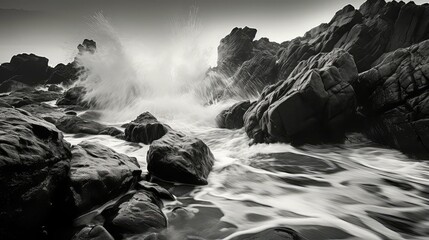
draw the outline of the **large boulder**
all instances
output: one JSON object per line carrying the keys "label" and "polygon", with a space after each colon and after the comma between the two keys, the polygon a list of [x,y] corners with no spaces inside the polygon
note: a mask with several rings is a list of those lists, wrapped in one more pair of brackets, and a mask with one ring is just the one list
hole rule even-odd
{"label": "large boulder", "polygon": [[19,54],[12,57],[9,63],[5,63],[0,66],[0,83],[12,77],[18,75],[23,77],[19,79],[24,83],[30,85],[35,85],[42,84],[48,76],[48,58],[42,57],[32,54]]}
{"label": "large boulder", "polygon": [[85,88],[82,86],[76,86],[71,88],[64,92],[62,96],[57,100],[56,104],[59,106],[66,106],[75,105],[84,107],[88,107],[88,104],[84,99],[86,92]]}
{"label": "large boulder", "polygon": [[100,123],[90,120],[84,119],[78,116],[72,115],[66,115],[56,120],[55,124],[58,129],[66,133],[80,133],[97,135],[98,134],[102,134],[114,136],[122,134],[122,131],[113,127],[109,127]]}
{"label": "large boulder", "polygon": [[127,192],[139,179],[141,172],[140,167],[136,159],[116,152],[109,148],[100,144],[85,141],[73,146],[72,151],[71,167],[70,176],[75,205],[79,213],[88,210],[113,198],[118,196],[119,194]]}
{"label": "large boulder", "polygon": [[109,231],[119,238],[124,235],[129,234],[138,234],[151,232],[155,231],[155,232],[167,227],[167,220],[161,209],[162,207],[162,202],[157,195],[145,190],[140,190],[123,198],[112,208],[102,214],[107,216],[107,222],[105,224]]}
{"label": "large boulder", "polygon": [[79,76],[80,69],[79,68],[74,61],[72,63],[65,64],[67,65],[61,63],[55,66],[53,70],[52,69],[52,73],[46,81],[45,84],[59,84],[68,85],[77,80]]}
{"label": "large boulder", "polygon": [[141,114],[134,120],[128,124],[125,125],[125,140],[132,142],[140,142],[145,144],[149,144],[158,139],[164,136],[171,128],[164,124],[159,122],[153,115],[147,112]]}
{"label": "large boulder", "polygon": [[250,108],[251,104],[252,103],[248,100],[244,101],[241,101],[224,110],[216,116],[216,123],[219,128],[236,129],[242,128],[244,126],[244,122],[243,117],[246,111]]}
{"label": "large boulder", "polygon": [[369,138],[375,141],[398,149],[404,152],[421,157],[429,157],[429,95],[428,91],[429,85],[429,40],[404,49],[400,49],[394,52],[388,54],[379,59],[380,64],[369,70],[360,74],[358,80],[353,83],[360,105],[362,105],[362,112],[366,115],[368,124],[364,130]]}
{"label": "large boulder", "polygon": [[69,144],[63,139],[63,135],[53,125],[22,110],[7,108],[0,108],[0,187],[1,191],[0,198],[0,239],[40,239],[44,234],[42,228],[50,222],[61,221],[64,217],[57,219],[67,194],[71,153]]}
{"label": "large boulder", "polygon": [[256,103],[250,107],[244,116],[245,129],[247,133],[256,143],[263,142],[290,142],[294,144],[329,142],[341,142],[349,122],[355,114],[356,104],[355,94],[352,87],[349,83],[355,81],[358,76],[356,66],[351,55],[339,48],[329,53],[322,53],[303,61],[298,65],[287,79],[274,85],[267,87]]}
{"label": "large boulder", "polygon": [[187,136],[182,133],[172,130],[171,130],[161,138],[152,142],[147,154],[147,168],[150,175],[159,178],[163,180],[188,184],[202,185],[207,184],[207,178],[211,170],[214,163],[214,157],[207,145],[201,140],[197,138]]}

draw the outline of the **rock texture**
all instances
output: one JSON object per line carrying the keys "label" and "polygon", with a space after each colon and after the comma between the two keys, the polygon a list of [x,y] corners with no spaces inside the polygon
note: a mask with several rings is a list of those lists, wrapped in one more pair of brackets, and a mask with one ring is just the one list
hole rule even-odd
{"label": "rock texture", "polygon": [[252,103],[248,100],[246,101],[241,101],[233,105],[229,108],[224,110],[219,114],[217,115],[216,119],[216,123],[219,128],[236,129],[242,128],[244,126],[244,122],[243,117],[246,111],[250,108],[251,104]]}
{"label": "rock texture", "polygon": [[97,225],[95,226],[89,226],[85,227],[74,236],[73,236],[72,240],[114,240],[114,239],[110,234],[103,226]]}
{"label": "rock texture", "polygon": [[5,63],[1,64],[0,69],[0,83],[1,83],[15,76],[20,76],[19,80],[23,83],[30,85],[35,85],[42,84],[48,76],[48,58],[38,56],[33,54],[19,54],[12,57],[9,63]]}
{"label": "rock texture", "polygon": [[365,130],[369,138],[375,141],[401,150],[407,153],[422,157],[429,156],[429,53],[429,40],[388,54],[379,59],[380,64],[369,70],[360,74],[358,80],[353,83],[360,105],[362,105],[362,111],[367,117],[368,125]]}
{"label": "rock texture", "polygon": [[305,240],[305,238],[301,237],[297,232],[289,228],[283,227],[275,227],[277,228],[272,228],[262,231],[258,233],[247,234],[231,238],[233,240],[263,240],[267,239],[274,240]]}
{"label": "rock texture", "polygon": [[85,88],[81,86],[77,86],[71,88],[64,92],[62,96],[57,100],[56,104],[59,106],[66,106],[75,105],[84,107],[88,107],[88,104],[84,99],[86,92]]}
{"label": "rock texture", "polygon": [[133,184],[137,182],[141,173],[140,167],[136,159],[116,152],[109,148],[99,144],[84,141],[80,143],[72,148],[71,170],[70,175],[75,204],[79,212],[81,213],[107,201],[108,200],[118,196],[119,194],[127,192]]}
{"label": "rock texture", "polygon": [[20,89],[11,93],[7,95],[0,96],[0,99],[4,102],[12,106],[17,107],[21,107],[29,104],[45,102],[52,101],[58,98],[61,94],[54,92],[45,91],[39,90],[35,90],[31,88],[23,88],[25,89]]}
{"label": "rock texture", "polygon": [[36,239],[41,238],[42,226],[46,226],[49,220],[54,221],[63,200],[67,195],[63,191],[68,188],[67,184],[71,158],[70,145],[63,139],[63,135],[51,124],[24,111],[8,108],[0,108],[0,187],[1,191],[0,198],[0,239]]}
{"label": "rock texture", "polygon": [[164,136],[171,128],[164,124],[159,122],[153,115],[148,112],[145,112],[140,115],[134,120],[130,123],[125,126],[125,140],[132,142],[140,142],[146,144],[150,144],[154,141]]}
{"label": "rock texture", "polygon": [[343,139],[346,126],[349,120],[353,117],[356,107],[355,92],[349,83],[354,81],[358,76],[355,64],[351,55],[340,49],[337,49],[329,53],[321,53],[302,62],[296,67],[288,79],[266,88],[257,102],[246,112],[244,119],[246,132],[256,143],[263,142],[290,142],[295,144],[339,141]]}
{"label": "rock texture", "polygon": [[122,134],[122,131],[113,127],[109,127],[107,126],[91,120],[87,120],[77,116],[67,115],[62,117],[55,122],[56,127],[62,131],[66,133],[74,133],[95,134],[93,135],[102,134],[114,136]]}

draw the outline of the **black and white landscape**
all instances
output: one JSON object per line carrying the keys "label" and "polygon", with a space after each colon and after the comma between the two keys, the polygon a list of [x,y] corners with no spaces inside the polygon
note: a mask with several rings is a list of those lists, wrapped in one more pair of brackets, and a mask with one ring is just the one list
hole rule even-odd
{"label": "black and white landscape", "polygon": [[57,1],[5,1],[0,3],[0,59],[5,59],[0,68],[0,240],[36,239],[49,240],[165,240],[198,239],[263,240],[267,239],[308,240],[387,240],[429,240],[429,92],[429,4],[423,1],[413,2],[374,0],[348,2],[344,1],[186,1]]}

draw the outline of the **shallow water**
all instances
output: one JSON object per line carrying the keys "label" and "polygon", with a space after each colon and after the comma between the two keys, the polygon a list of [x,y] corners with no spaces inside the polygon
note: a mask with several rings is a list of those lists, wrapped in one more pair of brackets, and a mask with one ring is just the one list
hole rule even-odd
{"label": "shallow water", "polygon": [[[215,165],[208,179],[209,185],[197,187],[175,185],[169,188],[177,197],[177,201],[165,203],[164,211],[169,219],[169,226],[165,232],[170,239],[228,239],[234,236],[275,226],[285,226],[293,228],[309,239],[426,239],[429,235],[429,166],[427,162],[413,160],[395,150],[387,149],[370,142],[360,135],[351,135],[345,144],[316,146],[306,145],[300,148],[295,148],[287,144],[262,144],[249,146],[249,140],[243,129],[237,130],[217,129],[210,120],[192,121],[186,119],[158,116],[160,120],[185,133],[201,138],[211,149],[216,159]],[[84,140],[94,141],[109,146],[117,151],[137,158],[143,171],[146,172],[146,153],[149,146],[142,144],[130,143],[108,136],[90,136],[65,134],[67,141],[76,144]],[[180,206],[185,207],[193,216],[182,216],[171,210]],[[118,127],[120,123],[109,124]]]}

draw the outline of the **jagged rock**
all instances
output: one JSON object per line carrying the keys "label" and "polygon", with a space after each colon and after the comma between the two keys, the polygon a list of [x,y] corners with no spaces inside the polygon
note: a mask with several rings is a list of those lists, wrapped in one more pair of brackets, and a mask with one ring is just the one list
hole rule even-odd
{"label": "jagged rock", "polygon": [[343,140],[347,124],[353,118],[356,107],[355,93],[349,83],[355,81],[357,74],[356,66],[351,55],[340,49],[336,49],[329,53],[322,53],[301,62],[293,71],[288,79],[266,88],[256,103],[250,107],[244,116],[245,129],[249,137],[257,143],[264,142],[290,142],[294,144],[328,142],[337,142]]}
{"label": "jagged rock", "polygon": [[46,226],[49,221],[63,220],[57,218],[67,195],[66,191],[71,158],[70,145],[63,139],[63,135],[53,125],[22,110],[7,108],[0,108],[0,187],[1,191],[0,198],[0,239],[40,239],[43,235],[42,226]]}
{"label": "jagged rock", "polygon": [[404,49],[400,49],[384,56],[379,60],[380,64],[369,70],[360,74],[358,80],[353,83],[360,105],[362,105],[362,112],[368,117],[368,125],[365,130],[369,138],[377,142],[402,150],[403,152],[415,155],[419,157],[425,157],[429,156],[429,138],[428,131],[429,125],[429,95],[428,91],[429,85],[429,40]]}
{"label": "jagged rock", "polygon": [[197,138],[187,136],[182,133],[172,130],[171,130],[161,138],[152,142],[147,154],[147,168],[150,175],[159,178],[163,180],[189,184],[202,185],[207,183],[207,178],[214,163],[214,157],[207,145],[201,140]]}
{"label": "jagged rock", "polygon": [[62,88],[61,87],[54,84],[53,84],[48,87],[48,91],[59,92],[60,92],[64,89]]}
{"label": "jagged rock", "polygon": [[254,54],[255,54],[260,51],[268,51],[272,55],[276,55],[280,48],[280,44],[279,44],[275,42],[270,42],[268,38],[264,38],[263,36],[263,38],[253,41],[253,45],[254,49],[253,48]]}
{"label": "jagged rock", "polygon": [[127,192],[133,184],[137,182],[141,173],[140,167],[136,159],[116,152],[109,148],[100,144],[84,141],[72,147],[72,151],[71,168],[70,175],[75,204],[79,212],[86,211],[115,197],[122,193]]}
{"label": "jagged rock", "polygon": [[167,220],[161,209],[162,203],[158,196],[150,192],[142,190],[141,190],[129,195],[129,197],[125,197],[119,201],[113,209],[103,214],[108,216],[106,227],[116,236],[121,236],[127,234],[137,234],[160,230],[167,227]]}
{"label": "jagged rock", "polygon": [[22,76],[15,76],[5,81],[0,84],[0,93],[4,93],[8,92],[17,91],[17,90],[25,88],[29,88],[30,87],[26,84],[22,83],[22,81],[18,81],[17,82],[18,78],[22,78]]}
{"label": "jagged rock", "polygon": [[83,43],[78,45],[79,54],[87,53],[91,53],[91,54],[95,53],[96,49],[96,42],[92,40],[88,39],[84,39]]}
{"label": "jagged rock", "polygon": [[49,122],[55,124],[56,121],[62,117],[66,114],[56,108],[44,103],[32,103],[34,104],[30,104],[20,107],[20,108],[28,112],[37,117],[44,119],[44,120]]}
{"label": "jagged rock", "polygon": [[4,96],[0,96],[0,99],[4,101],[6,103],[12,106],[17,107],[21,107],[30,104],[34,103],[38,103],[52,101],[58,98],[61,94],[54,92],[44,91],[40,90],[36,90],[27,88],[23,88]]}
{"label": "jagged rock", "polygon": [[62,117],[55,122],[56,127],[60,130],[66,133],[76,133],[93,134],[95,135],[100,134],[104,134],[114,136],[122,133],[122,131],[113,127],[107,127],[107,126],[91,120],[82,119],[81,117],[72,115],[67,115]]}
{"label": "jagged rock", "polygon": [[88,104],[84,99],[86,92],[85,88],[81,86],[77,86],[69,89],[63,93],[62,97],[57,100],[56,104],[59,106],[77,105],[78,106],[86,107],[89,105]]}
{"label": "jagged rock", "polygon": [[95,226],[89,226],[85,227],[72,238],[72,240],[114,240],[114,239],[110,234],[103,226],[97,225]]}
{"label": "jagged rock", "polygon": [[141,142],[145,144],[149,144],[158,139],[164,136],[171,128],[164,124],[159,122],[153,115],[148,112],[145,112],[140,115],[134,120],[130,123],[125,125],[125,140],[133,142]]}
{"label": "jagged rock", "polygon": [[158,184],[145,181],[141,181],[136,185],[136,189],[146,190],[147,191],[151,192],[156,195],[163,199],[174,201],[175,199],[175,197],[166,189],[158,185]]}
{"label": "jagged rock", "polygon": [[12,57],[9,63],[5,63],[0,66],[0,83],[17,75],[22,76],[19,80],[23,83],[34,86],[34,85],[41,84],[45,81],[48,76],[48,58],[42,57],[32,54],[19,54]]}
{"label": "jagged rock", "polygon": [[244,101],[241,101],[233,105],[229,108],[224,110],[219,114],[216,117],[216,121],[218,128],[237,129],[241,128],[244,126],[244,122],[243,117],[245,113],[249,108],[251,106],[251,102],[248,100]]}
{"label": "jagged rock", "polygon": [[256,233],[252,233],[246,234],[231,238],[233,240],[263,240],[267,239],[274,240],[305,240],[305,238],[301,237],[297,232],[292,229],[284,227],[275,227],[277,228],[272,228]]}
{"label": "jagged rock", "polygon": [[59,84],[68,85],[77,80],[79,75],[80,70],[78,66],[77,66],[75,62],[73,62],[66,65],[65,65],[61,63],[55,66],[52,73],[46,81],[45,84]]}
{"label": "jagged rock", "polygon": [[231,33],[222,39],[218,48],[218,56],[217,65],[220,71],[227,75],[231,76],[242,63],[252,57],[253,49],[253,45],[252,43],[257,31],[256,29],[246,27],[244,28],[234,28]]}

